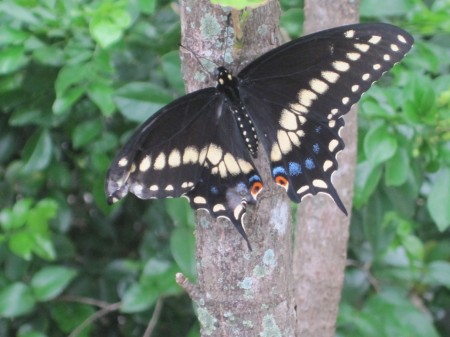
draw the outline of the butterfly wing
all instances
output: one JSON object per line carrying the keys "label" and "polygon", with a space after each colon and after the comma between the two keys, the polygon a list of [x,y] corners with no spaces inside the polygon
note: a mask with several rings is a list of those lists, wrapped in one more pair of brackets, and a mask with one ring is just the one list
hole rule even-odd
{"label": "butterfly wing", "polygon": [[248,242],[243,226],[246,204],[255,202],[256,196],[262,188],[262,182],[244,143],[225,97],[212,87],[182,97],[163,108],[139,128],[115,158],[107,174],[106,191],[110,203],[117,201],[130,192],[143,199],[186,196],[194,209],[205,209],[215,217],[229,218]]}
{"label": "butterfly wing", "polygon": [[339,133],[340,129],[345,125],[342,117],[370,86],[406,54],[414,40],[408,33],[394,26],[383,24],[365,24],[340,27],[317,33],[292,41],[261,56],[241,71],[238,76],[241,96],[260,134],[261,141],[270,157],[272,176],[278,184],[284,187],[293,201],[298,202],[306,195],[322,192],[330,195],[341,209],[346,213],[345,208],[331,182],[331,176],[338,166],[336,154],[345,147]]}

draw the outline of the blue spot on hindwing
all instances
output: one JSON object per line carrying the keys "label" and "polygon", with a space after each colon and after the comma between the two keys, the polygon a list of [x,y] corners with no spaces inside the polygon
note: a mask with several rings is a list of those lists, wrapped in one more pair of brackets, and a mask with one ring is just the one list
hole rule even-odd
{"label": "blue spot on hindwing", "polygon": [[277,166],[272,169],[272,173],[273,177],[275,177],[279,175],[280,174],[284,175],[286,176],[287,174],[285,168],[281,166]]}
{"label": "blue spot on hindwing", "polygon": [[317,133],[320,133],[321,131],[322,126],[321,128],[321,126],[317,126],[315,129],[316,134]]}
{"label": "blue spot on hindwing", "polygon": [[311,170],[315,168],[316,167],[314,162],[312,158],[307,158],[305,161],[305,167],[309,170]]}
{"label": "blue spot on hindwing", "polygon": [[260,179],[259,175],[256,174],[254,175],[249,178],[249,182],[252,183],[256,181],[261,181],[261,177]]}
{"label": "blue spot on hindwing", "polygon": [[297,176],[301,174],[302,174],[302,169],[300,163],[294,162],[289,162],[289,175],[292,176]]}
{"label": "blue spot on hindwing", "polygon": [[236,185],[236,191],[240,194],[246,194],[248,190],[247,185],[245,183],[241,182]]}
{"label": "blue spot on hindwing", "polygon": [[320,147],[318,143],[315,143],[313,146],[313,152],[316,154],[318,154],[320,150]]}
{"label": "blue spot on hindwing", "polygon": [[210,189],[211,193],[215,195],[219,194],[219,190],[216,186],[212,186]]}

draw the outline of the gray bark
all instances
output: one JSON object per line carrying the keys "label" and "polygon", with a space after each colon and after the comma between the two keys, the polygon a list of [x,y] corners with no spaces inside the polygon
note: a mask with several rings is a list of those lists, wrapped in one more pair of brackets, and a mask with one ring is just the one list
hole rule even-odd
{"label": "gray bark", "polygon": [[[246,244],[230,222],[224,219],[214,220],[204,211],[197,212],[196,244],[198,277],[196,285],[192,284],[181,275],[176,276],[178,283],[184,287],[196,304],[202,336],[294,336],[295,320],[292,280],[292,250],[290,209],[286,194],[281,188],[273,186],[267,159],[260,149],[256,165],[265,183],[263,192],[259,196],[258,204],[248,213],[246,227],[253,250],[248,252]],[[182,26],[182,45],[191,50],[181,49],[183,69],[187,90],[192,91],[205,86],[215,85],[213,76],[205,73],[194,54],[198,55],[207,70],[211,72],[216,65],[224,65],[235,72],[252,59],[279,44],[278,24],[280,9],[277,1],[270,1],[267,5],[247,12],[248,16],[240,16],[240,12],[233,12],[232,26],[227,28],[227,19],[228,11],[218,6],[214,6],[207,0],[183,0],[180,7]],[[205,62],[203,56],[216,64]]]}
{"label": "gray bark", "polygon": [[[347,147],[339,155],[339,169],[333,176],[334,185],[349,213],[348,218],[343,214],[329,197],[322,195],[305,198],[300,205],[296,216],[297,224],[294,258],[294,277],[296,286],[295,293],[297,304],[297,337],[328,337],[334,336],[341,291],[343,285],[353,190],[353,185],[356,157],[356,132],[357,128],[356,111],[354,107],[345,118],[346,125],[341,134]],[[305,34],[333,27],[358,22],[358,1],[350,0],[331,1],[327,0],[305,0]]]}

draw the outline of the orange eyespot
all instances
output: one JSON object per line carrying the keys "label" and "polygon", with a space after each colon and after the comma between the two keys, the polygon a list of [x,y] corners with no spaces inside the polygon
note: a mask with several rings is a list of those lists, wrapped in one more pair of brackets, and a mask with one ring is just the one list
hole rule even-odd
{"label": "orange eyespot", "polygon": [[287,191],[288,185],[288,181],[285,177],[281,176],[276,176],[275,178],[275,182],[279,185],[286,189]]}
{"label": "orange eyespot", "polygon": [[262,189],[263,187],[262,183],[260,181],[256,181],[252,184],[251,188],[251,192],[252,196],[256,199],[256,197]]}

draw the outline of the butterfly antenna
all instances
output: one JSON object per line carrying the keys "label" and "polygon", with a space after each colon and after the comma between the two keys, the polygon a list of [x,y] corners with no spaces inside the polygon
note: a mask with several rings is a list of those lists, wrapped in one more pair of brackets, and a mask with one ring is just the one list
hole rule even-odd
{"label": "butterfly antenna", "polygon": [[179,47],[184,49],[193,55],[205,73],[209,76],[211,76],[211,72],[207,70],[201,61],[202,59],[207,60],[207,61],[212,63],[217,67],[215,63],[209,59],[205,57],[199,56],[198,54],[188,47],[184,46],[181,44],[179,44]]}
{"label": "butterfly antenna", "polygon": [[231,19],[232,15],[231,10],[229,14],[228,12],[226,23],[226,27],[224,43],[224,50],[222,60],[222,66],[226,65],[225,64],[225,59],[227,51],[228,46],[229,34],[229,28],[231,24]]}

